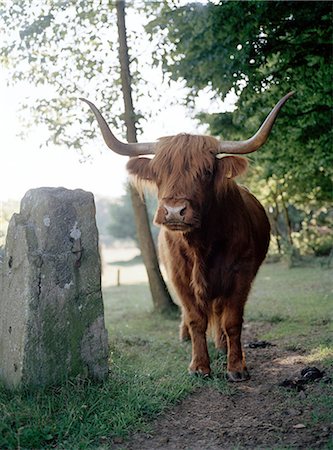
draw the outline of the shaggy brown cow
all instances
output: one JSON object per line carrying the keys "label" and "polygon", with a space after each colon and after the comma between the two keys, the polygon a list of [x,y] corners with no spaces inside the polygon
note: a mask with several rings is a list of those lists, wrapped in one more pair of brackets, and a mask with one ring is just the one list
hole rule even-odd
{"label": "shaggy brown cow", "polygon": [[[248,163],[245,158],[228,154],[245,154],[257,150],[266,140],[280,109],[292,93],[288,93],[273,109],[257,133],[245,142],[221,141],[209,136],[196,136],[185,134],[161,138],[157,143],[135,144],[125,144],[117,140],[96,107],[86,100],[96,116],[106,143],[111,149],[121,154],[136,157],[130,159],[127,165],[129,173],[137,178],[157,185],[159,203],[154,222],[161,227],[159,242],[160,255],[181,302],[182,318],[179,338],[192,340],[192,360],[189,367],[191,373],[207,376],[211,373],[206,338],[207,328],[210,324],[214,332],[216,348],[228,354],[227,374],[229,381],[242,381],[249,378],[241,345],[241,336],[244,306],[254,278],[265,257],[269,244],[270,226],[263,207],[247,189],[236,184],[233,178],[245,172]],[[156,155],[151,159],[137,156],[152,153]]]}

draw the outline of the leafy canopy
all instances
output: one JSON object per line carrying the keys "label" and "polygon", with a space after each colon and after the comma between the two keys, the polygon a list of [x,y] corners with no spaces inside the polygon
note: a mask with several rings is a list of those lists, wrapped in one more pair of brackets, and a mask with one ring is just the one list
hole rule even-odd
{"label": "leafy canopy", "polygon": [[[49,138],[47,143],[62,144],[81,150],[84,143],[88,142],[95,135],[96,121],[83,104],[77,100],[80,96],[90,98],[99,105],[110,104],[106,111],[102,111],[108,121],[120,130],[123,107],[121,94],[118,51],[117,21],[114,1],[95,2],[74,0],[47,2],[40,0],[29,2],[18,0],[14,2],[0,2],[0,30],[3,38],[0,47],[0,64],[7,69],[11,83],[26,82],[38,89],[26,93],[25,106],[29,111],[24,116],[28,125],[38,123],[46,126]],[[133,56],[131,62],[133,97],[136,104],[144,88],[149,91],[139,74],[139,67],[143,65]],[[129,45],[133,54],[144,53],[141,34],[143,19],[136,25],[136,31],[129,33]],[[129,16],[142,6],[142,2],[138,0],[134,7],[126,8]],[[137,119],[141,117],[137,112]]]}
{"label": "leafy canopy", "polygon": [[[111,236],[116,239],[130,239],[138,244],[137,231],[135,225],[135,221],[130,192],[129,185],[127,185],[125,194],[115,202],[111,203],[109,207],[109,222],[108,231]],[[153,238],[156,242],[159,229],[153,225],[153,218],[156,207],[156,199],[149,192],[145,192],[145,202],[149,218],[149,222],[151,225],[151,230]]]}
{"label": "leafy canopy", "polygon": [[164,6],[158,18],[149,25],[150,33],[161,33],[162,41],[155,58],[162,58],[164,70],[174,79],[184,79],[191,90],[188,100],[192,100],[204,88],[210,88],[216,96],[224,99],[231,90],[239,96],[236,112],[217,114],[201,114],[201,120],[209,124],[211,133],[227,139],[243,139],[253,134],[276,101],[291,90],[296,92],[281,112],[268,143],[255,156],[256,164],[263,168],[262,176],[266,179],[275,178],[281,181],[289,197],[300,194],[304,196],[313,195],[319,200],[331,199],[332,154],[332,82],[331,54],[332,50],[332,4],[327,1],[253,1],[249,2],[226,0],[205,5],[190,3],[182,7]]}

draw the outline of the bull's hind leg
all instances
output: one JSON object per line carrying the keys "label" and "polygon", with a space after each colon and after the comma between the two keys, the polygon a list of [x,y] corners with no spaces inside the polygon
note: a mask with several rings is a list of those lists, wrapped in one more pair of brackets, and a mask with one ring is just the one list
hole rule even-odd
{"label": "bull's hind leg", "polygon": [[215,347],[221,354],[226,355],[227,353],[227,340],[226,335],[224,331],[222,323],[223,303],[223,299],[218,299],[214,300],[212,315],[212,326],[214,337]]}
{"label": "bull's hind leg", "polygon": [[220,353],[224,355],[227,355],[227,338],[220,324],[215,327],[215,333],[214,337],[215,347],[218,351]]}
{"label": "bull's hind leg", "polygon": [[237,298],[234,297],[226,302],[222,318],[223,327],[227,338],[227,348],[228,352],[227,371],[228,380],[234,382],[244,381],[250,378],[246,367],[245,358],[241,344],[241,336],[243,317],[244,302],[240,302]]}
{"label": "bull's hind leg", "polygon": [[189,328],[186,322],[185,312],[184,311],[182,307],[181,324],[180,322],[179,335],[181,341],[187,341],[191,339]]}

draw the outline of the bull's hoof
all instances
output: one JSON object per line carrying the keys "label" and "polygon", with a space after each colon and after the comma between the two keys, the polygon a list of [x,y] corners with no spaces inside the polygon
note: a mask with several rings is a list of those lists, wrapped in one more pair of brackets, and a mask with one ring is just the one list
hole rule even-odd
{"label": "bull's hoof", "polygon": [[250,376],[247,370],[246,369],[240,372],[236,371],[228,371],[227,374],[227,380],[230,382],[240,382],[245,381],[250,379]]}
{"label": "bull's hoof", "polygon": [[190,377],[191,376],[205,379],[210,377],[210,373],[201,371],[199,370],[200,371],[195,371],[189,370]]}
{"label": "bull's hoof", "polygon": [[210,368],[199,368],[192,369],[190,366],[189,370],[189,374],[192,376],[194,376],[202,378],[206,378],[210,377],[211,370],[210,369]]}

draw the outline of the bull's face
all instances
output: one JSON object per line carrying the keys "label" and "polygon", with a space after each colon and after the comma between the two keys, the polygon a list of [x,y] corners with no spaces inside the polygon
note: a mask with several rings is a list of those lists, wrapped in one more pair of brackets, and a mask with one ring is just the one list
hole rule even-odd
{"label": "bull's face", "polygon": [[206,136],[195,136],[183,134],[161,139],[157,145],[154,159],[142,158],[133,158],[128,162],[127,167],[131,175],[141,180],[153,183],[157,186],[159,204],[154,219],[155,225],[164,226],[173,231],[187,232],[201,227],[206,211],[213,206],[215,198],[220,195],[229,179],[245,171],[248,164],[244,158],[230,156],[219,159],[215,158],[219,143],[216,139]]}

